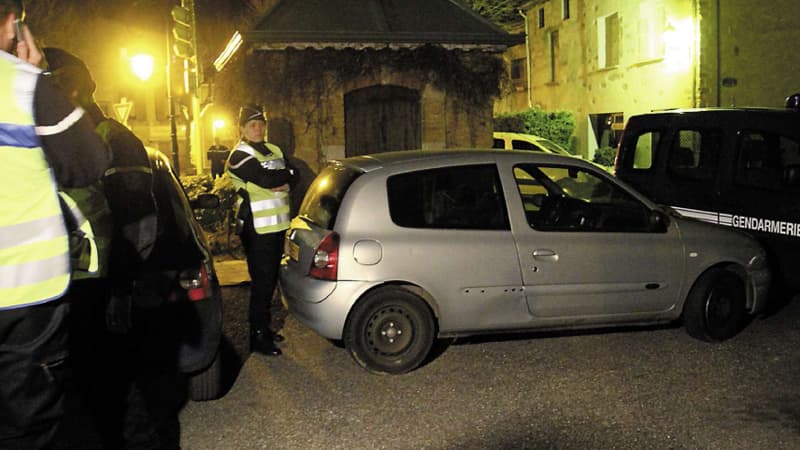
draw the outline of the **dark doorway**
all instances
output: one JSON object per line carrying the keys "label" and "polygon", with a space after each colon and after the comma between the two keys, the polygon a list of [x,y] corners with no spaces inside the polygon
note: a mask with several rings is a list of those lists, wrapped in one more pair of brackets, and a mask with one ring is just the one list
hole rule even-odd
{"label": "dark doorway", "polygon": [[351,156],[399,150],[421,149],[421,118],[420,95],[418,91],[398,86],[387,86],[375,86],[356,90],[346,94],[344,99],[345,115],[345,156]]}

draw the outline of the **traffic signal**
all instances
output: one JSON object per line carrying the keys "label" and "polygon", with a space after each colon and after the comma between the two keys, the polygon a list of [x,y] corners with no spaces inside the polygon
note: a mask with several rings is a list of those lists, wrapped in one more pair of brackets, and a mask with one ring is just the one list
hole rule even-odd
{"label": "traffic signal", "polygon": [[195,51],[193,43],[193,15],[192,10],[184,6],[174,6],[171,11],[171,14],[174,22],[173,27],[173,50],[178,57],[188,59],[192,59],[195,55]]}

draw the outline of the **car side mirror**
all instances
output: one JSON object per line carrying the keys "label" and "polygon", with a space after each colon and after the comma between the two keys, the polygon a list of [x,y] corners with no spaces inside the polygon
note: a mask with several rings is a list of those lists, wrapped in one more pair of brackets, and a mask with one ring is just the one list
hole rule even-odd
{"label": "car side mirror", "polygon": [[669,219],[667,215],[663,212],[658,210],[651,210],[648,217],[649,229],[653,232],[664,233],[667,231],[669,224]]}
{"label": "car side mirror", "polygon": [[220,200],[217,194],[213,194],[205,193],[198,196],[198,197],[190,201],[190,205],[192,209],[213,209],[218,208],[220,204]]}

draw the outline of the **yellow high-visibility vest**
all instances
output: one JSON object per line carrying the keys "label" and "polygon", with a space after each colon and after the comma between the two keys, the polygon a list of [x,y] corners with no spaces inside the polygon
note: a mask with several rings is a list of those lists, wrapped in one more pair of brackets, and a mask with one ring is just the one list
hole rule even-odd
{"label": "yellow high-visibility vest", "polygon": [[290,200],[288,191],[276,192],[243,180],[230,171],[230,168],[237,168],[254,157],[266,170],[273,169],[280,169],[287,168],[281,149],[273,144],[266,143],[267,148],[271,151],[271,155],[263,155],[244,142],[240,142],[231,154],[232,155],[237,151],[241,151],[250,155],[235,166],[228,168],[228,173],[236,190],[244,188],[248,194],[254,227],[256,232],[260,234],[272,233],[288,229],[290,222]]}
{"label": "yellow high-visibility vest", "polygon": [[3,52],[0,52],[0,151],[0,167],[4,168],[4,176],[0,178],[0,310],[42,303],[61,297],[68,287],[70,271],[67,234],[60,207],[53,173],[45,158],[38,135],[58,132],[47,128],[37,130],[33,116],[34,91],[41,70]]}

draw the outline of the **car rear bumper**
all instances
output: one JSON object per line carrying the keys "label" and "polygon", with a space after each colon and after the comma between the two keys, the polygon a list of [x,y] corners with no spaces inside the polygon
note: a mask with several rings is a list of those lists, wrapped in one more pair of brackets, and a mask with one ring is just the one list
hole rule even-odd
{"label": "car rear bumper", "polygon": [[[358,281],[336,281],[338,282],[314,280],[309,283],[308,279],[304,285],[317,285],[315,290],[301,290],[292,288],[292,284],[282,277],[280,281],[280,287],[283,304],[286,308],[297,320],[323,337],[330,339],[342,339],[344,327],[350,310],[359,296],[369,288],[369,283]],[[307,299],[319,299],[313,293],[320,293],[320,289],[330,293],[320,300],[311,301]],[[327,286],[318,286],[322,282]]]}

